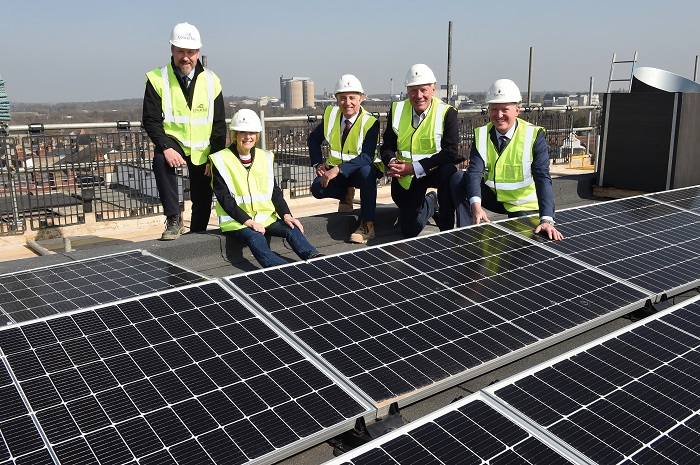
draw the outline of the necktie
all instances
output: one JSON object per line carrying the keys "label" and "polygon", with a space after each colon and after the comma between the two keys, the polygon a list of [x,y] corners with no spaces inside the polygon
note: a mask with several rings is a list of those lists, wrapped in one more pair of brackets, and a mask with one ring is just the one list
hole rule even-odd
{"label": "necktie", "polygon": [[503,151],[506,147],[507,146],[509,141],[508,137],[504,136],[500,136],[499,139],[499,153]]}
{"label": "necktie", "polygon": [[342,134],[341,139],[341,145],[344,144],[345,141],[350,130],[350,128],[352,124],[350,121],[351,120],[346,119],[345,122],[345,127]]}
{"label": "necktie", "polygon": [[187,88],[188,90],[189,86],[190,80],[188,76],[186,75],[182,77],[183,81],[184,84],[186,90]]}

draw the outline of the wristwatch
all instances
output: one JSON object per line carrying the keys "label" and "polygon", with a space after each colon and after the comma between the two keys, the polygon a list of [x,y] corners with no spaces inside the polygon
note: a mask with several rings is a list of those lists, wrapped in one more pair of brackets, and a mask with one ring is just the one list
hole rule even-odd
{"label": "wristwatch", "polygon": [[554,221],[547,219],[541,219],[540,222],[540,224],[549,224],[553,225],[555,224]]}

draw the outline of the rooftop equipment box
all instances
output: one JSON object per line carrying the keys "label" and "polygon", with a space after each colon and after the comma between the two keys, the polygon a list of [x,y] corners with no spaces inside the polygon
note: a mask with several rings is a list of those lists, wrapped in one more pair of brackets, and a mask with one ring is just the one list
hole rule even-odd
{"label": "rooftop equipment box", "polygon": [[630,93],[616,93],[604,94],[601,139],[601,152],[598,182],[600,186],[654,192],[700,184],[700,93],[664,92],[635,92]]}
{"label": "rooftop equipment box", "polygon": [[647,191],[660,191],[700,184],[700,84],[673,73],[656,68],[641,67],[634,70],[629,93],[604,94],[598,182],[600,186]]}

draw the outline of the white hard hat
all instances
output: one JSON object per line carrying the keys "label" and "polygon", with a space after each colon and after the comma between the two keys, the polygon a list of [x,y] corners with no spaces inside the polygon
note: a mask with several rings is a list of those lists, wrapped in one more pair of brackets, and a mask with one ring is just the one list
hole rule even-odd
{"label": "white hard hat", "polygon": [[345,74],[340,77],[336,84],[334,92],[336,94],[340,92],[356,92],[361,94],[365,94],[364,93],[362,86],[358,78],[351,74]]}
{"label": "white hard hat", "polygon": [[172,31],[169,43],[174,46],[186,49],[196,50],[201,48],[202,46],[200,34],[196,27],[186,22],[182,23],[179,23],[174,26]]}
{"label": "white hard hat", "polygon": [[427,65],[423,64],[415,64],[411,66],[406,75],[405,82],[406,87],[418,85],[433,84],[437,81],[433,72]]}
{"label": "white hard hat", "polygon": [[516,103],[518,104],[522,102],[522,96],[518,87],[511,79],[498,79],[492,84],[487,93],[486,100],[487,103]]}
{"label": "white hard hat", "polygon": [[233,115],[230,126],[230,130],[246,132],[256,132],[258,133],[262,131],[262,125],[259,117],[253,110],[247,109],[241,109]]}

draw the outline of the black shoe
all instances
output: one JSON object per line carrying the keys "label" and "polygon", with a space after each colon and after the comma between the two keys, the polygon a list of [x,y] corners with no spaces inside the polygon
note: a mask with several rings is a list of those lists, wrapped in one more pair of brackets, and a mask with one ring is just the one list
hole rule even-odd
{"label": "black shoe", "polygon": [[432,217],[436,224],[438,224],[439,214],[439,204],[436,192],[435,191],[431,191],[426,194],[426,198],[431,199],[429,200],[433,202],[434,208],[434,213]]}

